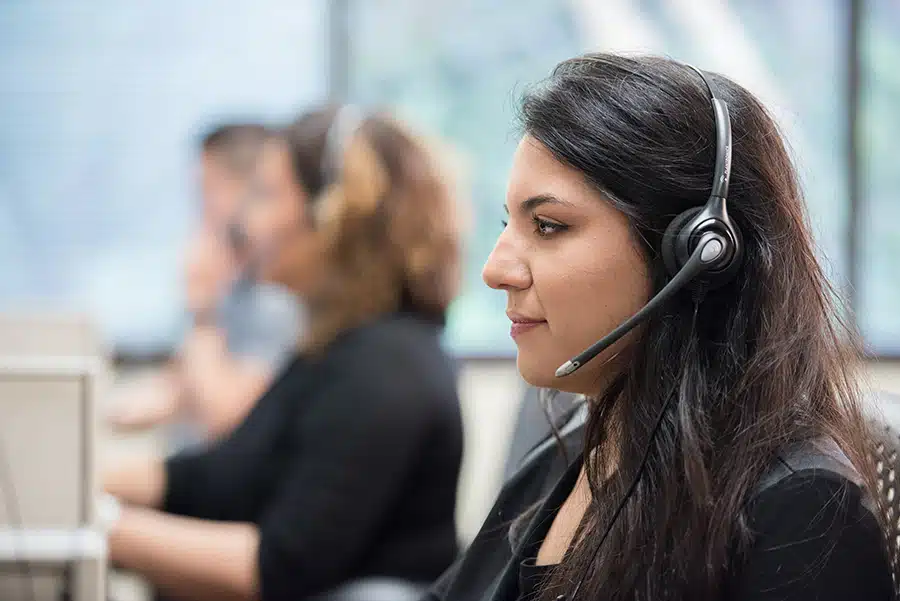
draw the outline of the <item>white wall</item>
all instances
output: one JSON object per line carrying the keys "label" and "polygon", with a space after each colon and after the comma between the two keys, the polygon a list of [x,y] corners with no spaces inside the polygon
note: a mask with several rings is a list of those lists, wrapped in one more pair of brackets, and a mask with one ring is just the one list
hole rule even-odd
{"label": "white wall", "polygon": [[896,361],[884,362],[870,362],[868,365],[868,379],[873,389],[898,394],[900,394],[900,362]]}
{"label": "white wall", "polygon": [[470,541],[477,532],[492,503],[502,483],[503,469],[519,404],[524,395],[525,385],[519,376],[513,360],[497,361],[470,361],[464,365],[460,378],[460,394],[465,430],[465,452],[458,496],[457,521],[461,536],[464,541]]}

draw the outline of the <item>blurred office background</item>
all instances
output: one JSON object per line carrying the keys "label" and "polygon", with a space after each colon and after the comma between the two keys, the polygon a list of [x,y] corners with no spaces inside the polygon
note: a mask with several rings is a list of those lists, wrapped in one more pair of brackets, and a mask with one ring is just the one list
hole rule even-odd
{"label": "blurred office background", "polygon": [[787,132],[802,170],[811,213],[834,279],[852,294],[856,314],[873,356],[900,356],[900,256],[900,177],[894,145],[900,130],[900,5],[892,0],[728,0],[490,0],[359,0],[136,2],[42,0],[12,1],[0,4],[0,291],[1,306],[84,310],[95,318],[117,354],[137,358],[169,352],[182,330],[181,250],[197,211],[194,170],[197,136],[209,125],[228,118],[258,118],[275,122],[325,98],[396,107],[402,115],[449,139],[465,158],[475,211],[463,294],[454,307],[446,342],[463,357],[505,357],[514,351],[501,313],[505,298],[482,285],[479,270],[499,230],[507,169],[516,140],[513,118],[518,91],[543,77],[561,59],[592,48],[661,52],[732,76],[769,102]]}
{"label": "blurred office background", "polygon": [[[121,2],[110,0],[7,0],[0,4],[0,311],[84,312],[95,324],[120,369],[150,368],[174,349],[185,325],[181,262],[188,233],[198,217],[195,169],[198,135],[210,125],[228,119],[259,119],[275,123],[326,99],[395,107],[400,115],[449,140],[460,157],[472,210],[463,292],[452,308],[445,342],[462,361],[461,388],[467,431],[467,452],[461,491],[460,528],[465,536],[473,533],[499,485],[502,460],[523,387],[516,373],[503,295],[485,288],[479,271],[500,229],[506,175],[517,138],[513,115],[519,91],[545,76],[562,59],[593,48],[662,53],[732,76],[770,105],[787,134],[800,167],[820,250],[835,284],[851,298],[854,316],[865,338],[876,386],[900,391],[900,247],[900,4],[895,0],[221,0]],[[470,471],[479,462],[478,482]]]}

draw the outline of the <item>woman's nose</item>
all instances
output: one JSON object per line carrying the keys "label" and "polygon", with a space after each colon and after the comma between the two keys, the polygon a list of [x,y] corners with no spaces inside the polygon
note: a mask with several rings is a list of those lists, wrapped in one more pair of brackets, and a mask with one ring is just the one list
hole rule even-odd
{"label": "woman's nose", "polygon": [[520,255],[515,245],[507,236],[507,232],[504,232],[497,241],[494,248],[488,258],[482,273],[483,280],[490,288],[500,290],[522,290],[531,287],[531,275],[527,264]]}

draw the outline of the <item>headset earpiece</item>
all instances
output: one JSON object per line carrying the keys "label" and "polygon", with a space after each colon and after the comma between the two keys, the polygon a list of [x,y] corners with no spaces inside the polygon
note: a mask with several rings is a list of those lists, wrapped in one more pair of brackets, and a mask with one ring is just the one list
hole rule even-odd
{"label": "headset earpiece", "polygon": [[685,227],[702,209],[702,207],[693,207],[681,213],[671,220],[665,231],[661,243],[661,253],[667,271],[670,277],[679,270],[681,265],[683,265],[683,260],[678,260],[678,254],[676,250],[676,241],[682,231]]}
{"label": "headset earpiece", "polygon": [[692,288],[702,287],[708,290],[717,288],[726,284],[734,277],[740,266],[743,250],[743,244],[739,228],[735,227],[725,211],[724,204],[720,199],[712,197],[705,206],[688,209],[674,218],[665,231],[661,244],[661,254],[668,273],[673,277],[684,267],[699,243],[702,233],[711,232],[719,234],[724,245],[724,251],[720,259],[713,263],[688,286]]}

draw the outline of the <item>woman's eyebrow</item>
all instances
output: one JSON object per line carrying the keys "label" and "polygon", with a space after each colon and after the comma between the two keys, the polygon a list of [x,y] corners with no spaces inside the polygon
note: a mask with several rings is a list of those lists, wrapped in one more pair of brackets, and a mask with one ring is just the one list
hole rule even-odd
{"label": "woman's eyebrow", "polygon": [[[522,201],[519,205],[519,209],[521,213],[528,213],[543,205],[548,204],[560,205],[570,207],[575,207],[572,203],[569,202],[551,194],[540,194],[528,198]],[[504,208],[507,214],[509,214],[509,209],[508,205],[504,205]]]}

